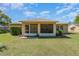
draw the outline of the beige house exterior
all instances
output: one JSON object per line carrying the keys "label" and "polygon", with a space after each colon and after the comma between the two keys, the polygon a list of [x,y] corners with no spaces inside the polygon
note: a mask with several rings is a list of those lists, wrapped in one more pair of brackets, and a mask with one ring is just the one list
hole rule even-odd
{"label": "beige house exterior", "polygon": [[68,28],[68,31],[71,33],[79,33],[79,24],[70,24]]}
{"label": "beige house exterior", "polygon": [[62,29],[64,33],[68,33],[69,31],[68,30],[68,26],[70,26],[66,23],[57,23],[56,26],[56,28],[59,27],[59,29]]}
{"label": "beige house exterior", "polygon": [[31,20],[22,21],[19,23],[14,23],[9,26],[12,27],[20,27],[22,30],[22,35],[25,36],[38,36],[36,35],[43,36],[56,36],[56,32],[57,28],[59,29],[63,28],[61,29],[65,32],[63,33],[68,33],[68,24],[63,24],[65,23],[61,24],[63,23],[59,23],[56,21],[49,20],[43,19],[33,19]]}

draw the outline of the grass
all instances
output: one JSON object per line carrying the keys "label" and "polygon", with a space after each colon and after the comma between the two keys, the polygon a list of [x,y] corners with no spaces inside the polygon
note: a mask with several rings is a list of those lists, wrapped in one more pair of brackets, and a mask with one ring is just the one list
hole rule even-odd
{"label": "grass", "polygon": [[16,36],[12,36],[8,33],[6,34],[0,34],[0,42],[7,46],[8,50],[3,50],[3,52],[0,52],[0,55],[8,56],[6,55],[13,56],[38,56],[36,55],[41,56],[50,56],[48,55],[53,56],[59,56],[63,55],[68,56],[77,55],[75,56],[79,55],[79,34],[70,34],[67,36],[71,38],[33,38],[29,39],[31,38],[27,39],[22,39]]}

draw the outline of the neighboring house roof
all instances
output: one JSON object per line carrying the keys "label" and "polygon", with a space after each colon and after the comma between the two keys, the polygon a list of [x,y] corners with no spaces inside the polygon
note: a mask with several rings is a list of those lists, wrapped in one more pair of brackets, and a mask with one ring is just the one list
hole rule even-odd
{"label": "neighboring house roof", "polygon": [[0,25],[0,29],[8,30],[10,28],[7,26]]}
{"label": "neighboring house roof", "polygon": [[9,27],[7,26],[6,26],[0,25],[0,27]]}
{"label": "neighboring house roof", "polygon": [[1,24],[0,27],[3,27]]}
{"label": "neighboring house roof", "polygon": [[18,23],[11,23],[12,25],[21,24],[23,23],[20,22],[16,22]]}
{"label": "neighboring house roof", "polygon": [[12,23],[11,22],[10,27],[21,27],[22,23],[20,22],[16,22],[18,23]]}

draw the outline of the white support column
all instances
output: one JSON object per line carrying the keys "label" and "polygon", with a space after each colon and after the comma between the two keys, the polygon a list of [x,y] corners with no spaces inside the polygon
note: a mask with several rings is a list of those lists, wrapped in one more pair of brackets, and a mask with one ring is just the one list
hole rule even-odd
{"label": "white support column", "polygon": [[68,24],[66,27],[67,31],[66,31],[68,34]]}
{"label": "white support column", "polygon": [[30,23],[29,25],[29,35],[30,33]]}
{"label": "white support column", "polygon": [[38,24],[38,34],[40,34],[40,24]]}
{"label": "white support column", "polygon": [[22,23],[22,34],[24,37],[25,31],[25,24]]}
{"label": "white support column", "polygon": [[56,37],[56,24],[53,24],[53,32]]}

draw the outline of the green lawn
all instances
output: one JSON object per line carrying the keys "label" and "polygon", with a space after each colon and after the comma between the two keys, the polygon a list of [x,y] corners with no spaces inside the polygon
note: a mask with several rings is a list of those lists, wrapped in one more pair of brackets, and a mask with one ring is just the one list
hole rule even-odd
{"label": "green lawn", "polygon": [[13,55],[11,56],[16,55],[20,55],[18,56],[22,55],[26,56],[26,55],[30,56],[33,55],[37,55],[41,56],[46,55],[44,56],[51,55],[79,55],[79,34],[70,34],[67,36],[71,38],[36,38],[26,39],[22,39],[18,37],[14,36],[12,36],[8,33],[9,34],[0,34],[0,42],[7,46],[8,50],[3,50],[3,52],[0,52],[0,55]]}

